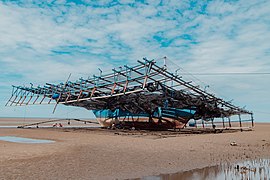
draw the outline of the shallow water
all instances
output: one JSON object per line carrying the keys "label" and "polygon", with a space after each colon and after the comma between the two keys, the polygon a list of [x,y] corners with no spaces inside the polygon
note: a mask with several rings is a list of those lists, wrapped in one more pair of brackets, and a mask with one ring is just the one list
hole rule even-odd
{"label": "shallow water", "polygon": [[32,144],[39,143],[52,143],[56,141],[48,140],[37,139],[27,138],[12,136],[0,136],[0,140],[3,141],[18,143],[28,143]]}
{"label": "shallow water", "polygon": [[200,169],[190,170],[192,171],[181,172],[170,174],[163,174],[156,176],[151,176],[140,178],[143,180],[177,180],[181,179],[188,180],[205,180],[203,179],[212,180],[217,180],[215,179],[222,180],[232,179],[255,180],[260,180],[260,179],[264,180],[269,180],[270,178],[270,159],[260,159],[258,160],[254,160],[246,161],[238,163],[230,164],[224,164],[217,166],[208,167]]}
{"label": "shallow water", "polygon": [[17,128],[19,126],[0,126],[0,130],[2,128]]}

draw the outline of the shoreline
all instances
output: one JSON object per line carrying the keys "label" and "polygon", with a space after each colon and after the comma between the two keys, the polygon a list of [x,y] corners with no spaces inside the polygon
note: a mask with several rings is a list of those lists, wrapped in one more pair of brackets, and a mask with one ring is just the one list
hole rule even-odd
{"label": "shoreline", "polygon": [[[210,134],[182,134],[178,136],[159,136],[159,134],[141,135],[131,134],[118,134],[111,130],[75,130],[66,128],[62,129],[47,128],[13,129],[4,128],[0,130],[0,136],[14,136],[38,139],[43,139],[56,141],[55,143],[43,144],[23,144],[0,141],[0,179],[69,179],[119,179],[138,178],[162,174],[166,174],[203,168],[209,166],[214,166],[224,162],[233,163],[246,160],[262,158],[270,158],[270,123],[255,123],[254,130],[241,132]],[[230,145],[234,140],[237,144],[237,146]]]}

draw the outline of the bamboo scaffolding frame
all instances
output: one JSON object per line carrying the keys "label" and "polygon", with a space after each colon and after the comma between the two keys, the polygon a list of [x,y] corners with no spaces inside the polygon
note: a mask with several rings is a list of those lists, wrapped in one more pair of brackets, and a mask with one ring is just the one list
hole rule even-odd
{"label": "bamboo scaffolding frame", "polygon": [[[172,73],[167,70],[166,66],[158,66],[154,60],[148,60],[144,57],[143,61],[138,60],[138,65],[131,67],[126,65],[118,70],[114,69],[108,74],[90,77],[86,79],[81,78],[74,82],[68,81],[69,79],[64,83],[55,84],[47,83],[42,87],[36,87],[12,86],[12,93],[5,106],[12,106],[13,104],[22,106],[26,105],[45,104],[55,104],[53,111],[54,112],[58,104],[71,105],[84,105],[88,104],[92,107],[104,104],[105,103],[114,98],[122,98],[123,103],[132,102],[134,98],[142,97],[145,104],[133,104],[141,111],[149,111],[143,108],[154,106],[152,107],[160,106],[165,99],[159,99],[161,95],[170,100],[170,106],[174,105],[179,108],[184,107],[195,109],[202,109],[205,114],[200,114],[201,118],[204,119],[212,116],[215,117],[222,117],[223,127],[225,127],[224,118],[227,117],[229,121],[229,126],[231,127],[230,115],[239,115],[239,119],[240,127],[242,127],[241,114],[251,114],[252,125],[253,127],[253,113],[242,108],[236,106],[231,103],[205,91],[198,86],[193,84],[192,81],[185,81],[182,77]],[[202,120],[203,125],[204,127],[204,120]],[[167,82],[171,82],[169,86]],[[47,97],[48,101],[44,101]],[[177,95],[179,96],[177,100]]]}

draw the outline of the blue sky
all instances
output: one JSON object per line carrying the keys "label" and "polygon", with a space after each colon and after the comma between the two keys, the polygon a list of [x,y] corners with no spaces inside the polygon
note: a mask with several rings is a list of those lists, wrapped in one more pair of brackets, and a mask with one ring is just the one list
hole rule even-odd
{"label": "blue sky", "polygon": [[[9,98],[12,84],[17,85],[27,85],[31,82],[35,85],[41,85],[47,82],[57,83],[66,79],[69,73],[73,73],[71,79],[88,76],[98,72],[97,68],[108,70],[124,64],[135,64],[137,59],[145,57],[152,59],[166,56],[176,64],[191,73],[208,73],[229,72],[252,73],[270,72],[270,1],[266,0],[186,1],[167,0],[162,1],[154,0],[119,1],[65,0],[50,0],[46,1],[38,0],[27,0],[15,1],[1,0],[0,6],[0,116],[65,117],[69,116],[76,117],[94,117],[91,112],[78,108],[59,106],[56,114],[52,114],[53,106],[4,107],[5,103]],[[196,76],[195,82],[211,85],[209,89],[217,95],[229,100],[233,99],[233,103],[254,112],[256,121],[270,121],[270,75],[245,75],[207,76]]]}

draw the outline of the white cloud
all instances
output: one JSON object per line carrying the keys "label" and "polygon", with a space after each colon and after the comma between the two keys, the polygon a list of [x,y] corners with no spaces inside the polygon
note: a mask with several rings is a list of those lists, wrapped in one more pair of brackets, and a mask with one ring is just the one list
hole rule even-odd
{"label": "white cloud", "polygon": [[[85,1],[87,6],[74,3],[65,5],[65,1],[50,1],[53,5],[37,5],[24,1],[20,4],[0,2],[0,61],[2,78],[0,86],[8,86],[12,84],[18,84],[32,82],[40,83],[48,81],[59,81],[65,79],[71,71],[73,78],[97,72],[97,66],[108,70],[120,64],[134,64],[136,60],[143,57],[156,58],[167,56],[177,64],[192,72],[270,72],[269,58],[270,54],[270,27],[269,23],[270,11],[270,1],[238,1],[234,2],[212,1],[207,4],[201,1],[193,5],[188,1],[168,1],[164,2],[154,1],[148,1],[144,4],[139,2],[121,1],[120,4],[109,1]],[[209,77],[200,77],[220,91],[228,97],[236,97],[236,101],[241,103],[243,99],[248,104],[259,104],[270,97],[266,92],[270,83],[268,79],[244,76],[237,78],[207,76]],[[9,78],[10,74],[19,74],[20,78]],[[250,95],[256,95],[257,99],[246,100]],[[152,38],[158,33],[162,41]],[[193,39],[183,39],[184,34],[188,35]],[[245,88],[248,95],[242,93]],[[38,0],[36,4],[42,4]]]}

